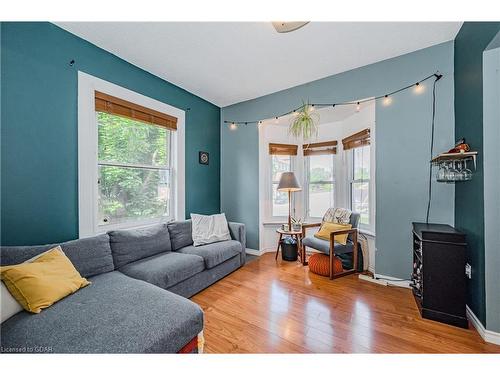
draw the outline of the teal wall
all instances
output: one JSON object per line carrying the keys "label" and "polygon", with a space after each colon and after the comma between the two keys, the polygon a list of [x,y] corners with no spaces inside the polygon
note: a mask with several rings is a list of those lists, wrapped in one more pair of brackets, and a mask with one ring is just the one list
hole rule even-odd
{"label": "teal wall", "polygon": [[485,282],[485,251],[484,228],[484,194],[483,149],[483,52],[500,29],[500,22],[465,22],[455,40],[455,55],[454,59],[455,79],[455,133],[457,138],[465,137],[472,149],[478,151],[477,166],[476,173],[470,182],[455,185],[455,224],[458,229],[466,233],[468,242],[467,261],[472,267],[472,279],[468,281],[468,291],[467,304],[484,325],[486,325]]}
{"label": "teal wall", "polygon": [[[376,269],[377,273],[408,279],[411,268],[411,221],[425,221],[428,175],[431,114],[431,88],[428,81],[424,94],[417,95],[411,90],[396,95],[388,108],[377,102],[376,111],[376,177],[377,181],[376,198],[377,209],[376,222]],[[439,70],[445,77],[437,84],[437,108],[435,152],[446,150],[454,143],[453,80],[453,41],[442,44],[275,93],[255,99],[223,108],[221,112],[221,121],[271,118],[301,104],[303,99],[312,102],[340,102],[381,95],[417,81],[422,78]],[[221,209],[230,219],[247,223],[247,247],[257,249],[259,245],[259,208],[258,131],[255,125],[241,126],[236,130],[230,130],[221,122]],[[454,216],[454,189],[452,185],[433,183],[433,197],[430,221],[453,224]]]}
{"label": "teal wall", "polygon": [[[206,214],[220,212],[220,108],[137,67],[49,23],[1,23],[1,244],[8,245],[49,243],[73,239],[78,236],[77,105],[77,70],[82,71],[182,109],[191,108],[186,114],[186,214],[193,212]],[[210,163],[209,167],[198,164],[198,154],[200,150],[209,151]],[[73,58],[76,62],[73,68],[68,64]]]}

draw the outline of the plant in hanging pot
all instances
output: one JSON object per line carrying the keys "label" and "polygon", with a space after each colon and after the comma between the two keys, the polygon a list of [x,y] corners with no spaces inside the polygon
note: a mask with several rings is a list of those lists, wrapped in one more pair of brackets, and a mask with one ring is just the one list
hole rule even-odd
{"label": "plant in hanging pot", "polygon": [[313,106],[305,103],[304,102],[302,106],[297,112],[296,110],[296,115],[292,118],[289,129],[289,134],[297,138],[301,138],[306,141],[318,135],[318,127],[317,122],[319,122],[319,115],[317,112],[313,112],[314,110]]}

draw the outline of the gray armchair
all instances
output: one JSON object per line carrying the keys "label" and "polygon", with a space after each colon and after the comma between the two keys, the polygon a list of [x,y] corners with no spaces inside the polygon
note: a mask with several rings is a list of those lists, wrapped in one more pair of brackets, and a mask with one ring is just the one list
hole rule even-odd
{"label": "gray armchair", "polygon": [[[314,227],[320,227],[322,223],[303,224],[302,229],[302,245],[301,247],[303,266],[308,264],[306,257],[306,247],[309,247],[328,255],[330,259],[329,264],[329,277],[332,279],[352,274],[357,272],[358,256],[358,229],[360,217],[360,213],[351,213],[350,219],[351,229],[331,232],[329,241],[314,237],[313,235],[309,236],[306,236],[306,229]],[[352,254],[353,260],[351,269],[336,273],[334,270],[334,256],[341,254]],[[335,241],[335,236],[349,233],[346,245],[343,245]]]}

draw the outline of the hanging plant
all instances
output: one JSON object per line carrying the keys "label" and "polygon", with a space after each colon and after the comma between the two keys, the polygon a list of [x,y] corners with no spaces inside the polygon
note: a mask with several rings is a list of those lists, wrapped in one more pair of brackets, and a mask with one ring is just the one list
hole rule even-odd
{"label": "hanging plant", "polygon": [[319,113],[313,112],[313,108],[310,104],[303,103],[303,106],[298,110],[296,114],[292,119],[289,129],[289,134],[297,138],[302,138],[304,141],[310,139],[314,136],[318,136],[318,127],[317,123],[319,120]]}

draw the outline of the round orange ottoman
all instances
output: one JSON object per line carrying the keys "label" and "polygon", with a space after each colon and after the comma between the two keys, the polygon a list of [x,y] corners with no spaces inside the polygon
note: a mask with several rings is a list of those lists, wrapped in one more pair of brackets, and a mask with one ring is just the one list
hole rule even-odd
{"label": "round orange ottoman", "polygon": [[[329,277],[329,257],[328,255],[316,253],[310,256],[308,261],[309,269],[312,272],[316,274]],[[335,256],[334,259],[334,272],[339,273],[343,271],[341,259]]]}

